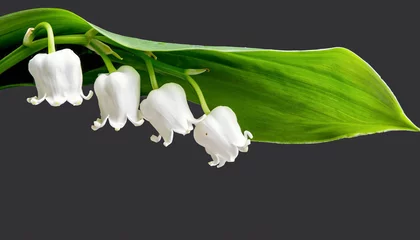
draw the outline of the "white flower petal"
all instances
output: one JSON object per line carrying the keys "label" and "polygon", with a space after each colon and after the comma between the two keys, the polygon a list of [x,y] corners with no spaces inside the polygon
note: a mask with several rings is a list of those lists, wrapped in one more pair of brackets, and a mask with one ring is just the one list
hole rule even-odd
{"label": "white flower petal", "polygon": [[[202,117],[198,120],[194,118],[188,105],[185,93],[182,87],[175,83],[166,83],[159,88],[151,91],[148,95],[146,99],[141,102],[140,109],[145,119],[150,122],[159,133],[165,140],[164,145],[167,146],[172,142],[174,132],[184,135],[190,133],[193,128],[193,124],[205,119]],[[160,137],[152,137],[152,141],[156,141]]]}
{"label": "white flower petal", "polygon": [[74,95],[72,96],[68,96],[68,97],[67,101],[74,106],[78,106],[82,104],[83,100],[82,96],[78,95]]}
{"label": "white flower petal", "polygon": [[183,118],[177,117],[171,120],[175,122],[172,125],[175,132],[181,133],[188,129],[192,130],[192,122],[196,120],[192,114],[189,108],[185,92],[183,88],[179,84],[173,83],[168,83],[163,85],[160,89],[161,93],[166,96],[171,103],[170,105],[171,107],[170,109],[179,116]]}
{"label": "white flower petal", "polygon": [[217,165],[218,168],[224,166],[226,162],[234,162],[240,151],[243,152],[248,152],[248,145],[252,142],[247,138],[253,136],[249,131],[245,131],[242,136],[241,130],[237,121],[236,116],[231,109],[227,107],[219,106],[212,110],[203,120],[196,124],[194,132],[194,138],[198,144],[204,147],[206,151],[214,159],[209,163],[212,167]]}
{"label": "white flower petal", "polygon": [[149,123],[158,131],[159,135],[160,136],[154,137],[152,135],[151,140],[155,142],[159,142],[161,136],[164,140],[164,141],[163,145],[166,147],[170,145],[172,143],[173,139],[173,131],[167,126],[166,126],[165,122],[161,121],[154,121]]}
{"label": "white flower petal", "polygon": [[190,122],[195,125],[200,122],[204,120],[207,116],[208,115],[204,114],[199,118],[198,119],[194,119]]}
{"label": "white flower petal", "polygon": [[94,130],[95,131],[103,127],[106,123],[108,119],[108,117],[107,117],[103,119],[97,119],[91,127],[93,131]]}
{"label": "white flower petal", "polygon": [[39,98],[36,96],[29,98],[27,98],[27,101],[33,105],[37,105],[41,103],[45,100],[46,96],[46,95],[45,93],[41,99],[37,99]]}
{"label": "white flower petal", "polygon": [[211,166],[216,166],[220,163],[220,159],[219,159],[218,155],[214,154],[210,154],[210,155],[212,159],[213,160],[207,163]]}
{"label": "white flower petal", "polygon": [[28,69],[31,75],[33,76],[38,95],[37,99],[45,99],[47,93],[45,92],[45,88],[43,79],[43,75],[42,73],[44,61],[47,55],[48,54],[42,53],[40,53],[36,55],[29,61],[28,65]]}
{"label": "white flower petal", "polygon": [[143,118],[140,110],[138,110],[136,116],[132,116],[128,115],[127,117],[134,126],[140,126],[144,123],[144,119]]}
{"label": "white flower petal", "polygon": [[89,100],[92,96],[94,92],[90,92],[88,96],[85,97],[82,92],[83,76],[80,59],[71,49],[63,49],[49,54],[41,53],[34,56],[28,63],[28,69],[34,79],[38,94],[38,98],[33,98],[29,101],[33,104],[39,104],[44,95],[48,103],[52,106],[59,106],[67,101],[76,107],[83,102],[83,99]]}
{"label": "white flower petal", "polygon": [[92,90],[89,90],[89,91],[88,95],[84,95],[83,91],[80,92],[81,97],[85,100],[90,100],[93,96],[94,94]]}
{"label": "white flower petal", "polygon": [[47,95],[46,100],[50,105],[56,107],[61,106],[65,101],[66,103],[66,98],[64,96],[60,96],[57,94],[55,95],[51,96],[53,97]]}
{"label": "white flower petal", "polygon": [[94,84],[94,89],[96,93],[101,116],[102,119],[108,119],[110,125],[117,131],[118,131],[126,125],[127,120],[130,120],[134,126],[139,126],[143,124],[144,120],[142,119],[142,115],[139,110],[140,94],[140,76],[136,70],[130,66],[121,66],[117,71],[109,74],[100,74]]}
{"label": "white flower petal", "polygon": [[99,74],[97,78],[94,83],[94,90],[96,94],[98,101],[98,106],[99,104],[101,118],[104,119],[108,117],[110,112],[108,107],[110,104],[108,103],[109,99],[106,93],[105,94],[105,89],[107,78],[107,74]]}
{"label": "white flower petal", "polygon": [[162,136],[161,138],[161,135],[155,136],[156,135],[152,135],[150,138],[151,141],[157,143],[161,140]]}
{"label": "white flower petal", "polygon": [[220,124],[219,125],[221,129],[222,134],[227,138],[230,143],[236,145],[234,146],[241,147],[246,146],[247,142],[247,138],[241,133],[241,130],[239,124],[238,124],[236,115],[229,107],[223,106],[218,106],[211,111],[211,115],[216,119],[217,119]]}

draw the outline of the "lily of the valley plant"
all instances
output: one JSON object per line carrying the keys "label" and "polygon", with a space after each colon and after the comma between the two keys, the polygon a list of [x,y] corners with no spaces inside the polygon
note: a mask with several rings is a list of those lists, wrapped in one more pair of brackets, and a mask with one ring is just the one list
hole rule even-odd
{"label": "lily of the valley plant", "polygon": [[[37,105],[45,101],[55,108],[67,102],[74,106],[78,106],[95,95],[98,101],[98,118],[91,125],[92,130],[97,131],[108,125],[119,132],[129,120],[136,127],[148,122],[155,128],[157,134],[149,137],[154,143],[162,142],[166,148],[174,141],[174,134],[186,135],[192,133],[197,145],[202,147],[209,156],[209,165],[219,168],[237,159],[240,152],[248,152],[251,141],[290,144],[317,143],[388,131],[420,131],[406,116],[393,93],[375,71],[357,55],[345,48],[336,48],[300,51],[286,51],[250,48],[204,46],[156,42],[119,35],[105,30],[66,10],[47,8],[40,8],[18,12],[0,17],[0,51],[4,57],[0,60],[0,73],[8,79],[0,79],[0,89],[21,86],[36,86],[37,95],[26,99],[30,104]],[[11,80],[11,75],[20,71],[18,63],[28,59],[26,70],[33,78]],[[203,113],[194,116],[189,107],[188,101],[200,103]],[[94,90],[85,95],[81,86],[93,84]],[[10,52],[10,48],[17,45],[21,46]],[[47,47],[48,53],[42,52]]]}

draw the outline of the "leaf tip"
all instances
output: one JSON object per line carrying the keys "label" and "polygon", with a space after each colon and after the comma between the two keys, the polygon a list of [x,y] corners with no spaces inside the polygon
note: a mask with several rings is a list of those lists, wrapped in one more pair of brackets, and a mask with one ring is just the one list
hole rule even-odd
{"label": "leaf tip", "polygon": [[420,132],[420,128],[413,123],[409,120],[407,122],[408,124],[407,125],[409,126],[408,130],[411,131],[416,132]]}
{"label": "leaf tip", "polygon": [[403,120],[401,124],[399,124],[399,129],[407,131],[416,132],[420,132],[420,128],[416,125],[404,114],[403,114],[402,118]]}

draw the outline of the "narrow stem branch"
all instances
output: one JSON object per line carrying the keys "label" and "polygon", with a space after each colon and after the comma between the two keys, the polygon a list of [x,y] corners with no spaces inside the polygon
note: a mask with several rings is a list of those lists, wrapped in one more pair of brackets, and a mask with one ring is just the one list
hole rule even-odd
{"label": "narrow stem branch", "polygon": [[[179,68],[159,61],[152,59],[149,57],[144,53],[136,51],[129,51],[133,54],[138,57],[140,57],[144,59],[147,58],[147,60],[151,62],[155,68],[157,72],[170,75],[184,80],[187,80],[193,88],[196,93],[204,113],[209,114],[210,110],[206,102],[204,95],[201,90],[199,86],[194,79],[187,74],[185,69]],[[124,57],[125,61],[130,59],[129,55]]]}
{"label": "narrow stem branch", "polygon": [[147,69],[148,70],[151,83],[153,89],[157,89],[159,88],[156,78],[152,63],[150,62],[152,61],[145,61]]}
{"label": "narrow stem branch", "polygon": [[109,73],[111,73],[117,71],[109,57],[102,51],[102,49],[93,42],[90,42],[91,45],[100,56],[104,62],[106,67],[107,68]]}
{"label": "narrow stem branch", "polygon": [[[30,43],[30,47],[21,46],[16,49],[0,60],[0,75],[7,70],[21,61],[32,55],[37,52],[47,47],[48,42],[48,38],[43,38]],[[54,37],[55,44],[72,44],[86,46],[88,42],[84,34],[79,34],[75,35],[71,35],[59,36]]]}
{"label": "narrow stem branch", "polygon": [[40,22],[36,27],[32,29],[28,29],[28,31],[24,38],[23,43],[23,45],[28,47],[32,47],[33,41],[33,40],[38,32],[42,29],[44,28],[47,32],[48,46],[48,53],[52,53],[56,51],[55,46],[54,35],[53,30],[51,26],[48,22]]}
{"label": "narrow stem branch", "polygon": [[142,54],[141,57],[144,61],[148,72],[152,88],[154,89],[158,89],[159,87],[156,78],[152,62],[150,58],[151,57],[146,56],[146,54]]}
{"label": "narrow stem branch", "polygon": [[203,94],[199,86],[193,78],[186,74],[185,75],[185,79],[191,84],[195,91],[199,99],[202,109],[205,114],[209,114],[211,112],[207,104]]}
{"label": "narrow stem branch", "polygon": [[[146,58],[146,67],[149,72],[152,85],[154,89],[158,88],[153,65],[158,72],[176,77],[182,79],[187,80],[191,85],[195,91],[199,99],[199,101],[204,113],[209,114],[210,110],[207,104],[203,94],[199,86],[194,79],[187,74],[186,70],[152,59],[144,53],[136,51],[129,52],[144,59]],[[0,74],[35,53],[45,48],[50,39],[44,38],[32,42],[33,38],[29,40],[30,48],[24,46],[29,42],[25,42],[24,45],[19,47],[9,54],[0,60]],[[76,35],[68,35],[53,37],[56,44],[72,44],[86,46],[90,43],[84,34],[78,34]],[[116,71],[116,70],[108,56],[100,50],[100,48],[91,42],[90,42],[95,51],[101,56],[107,68],[110,73]],[[117,62],[125,63],[121,60],[114,60]],[[127,55],[128,59],[131,58]]]}

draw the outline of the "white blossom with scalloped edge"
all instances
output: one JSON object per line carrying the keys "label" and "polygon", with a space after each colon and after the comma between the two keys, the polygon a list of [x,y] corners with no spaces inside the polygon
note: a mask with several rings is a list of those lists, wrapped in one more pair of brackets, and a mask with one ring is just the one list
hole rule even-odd
{"label": "white blossom with scalloped edge", "polygon": [[127,121],[127,119],[131,121],[134,126],[141,126],[144,121],[141,113],[139,109],[140,99],[140,74],[132,67],[127,65],[123,65],[114,72],[101,74],[96,78],[94,85],[94,90],[98,100],[101,118],[95,121],[91,128],[95,131],[104,126],[108,119],[111,126],[117,131],[124,127]]}
{"label": "white blossom with scalloped edge", "polygon": [[225,165],[226,162],[234,162],[239,152],[248,152],[248,147],[251,143],[248,137],[252,139],[253,135],[249,131],[245,131],[242,133],[235,114],[229,107],[223,106],[218,106],[211,111],[204,120],[198,123],[195,127],[194,134],[194,138],[199,145],[203,146],[208,154],[212,157],[212,161],[208,162],[210,166],[216,166],[219,168]]}
{"label": "white blossom with scalloped edge", "polygon": [[38,95],[27,99],[28,102],[36,106],[45,100],[52,106],[56,107],[60,106],[67,101],[74,106],[82,105],[83,99],[88,100],[93,96],[93,92],[89,90],[89,94],[85,96],[82,91],[83,77],[80,58],[70,49],[66,48],[49,54],[41,53],[36,54],[29,62],[28,69],[34,79]]}
{"label": "white blossom with scalloped edge", "polygon": [[196,124],[206,117],[205,113],[200,119],[195,119],[188,105],[186,95],[184,89],[179,84],[173,83],[166,83],[159,88],[151,91],[148,95],[147,98],[142,101],[140,105],[140,109],[145,119],[150,122],[153,127],[159,132],[159,136],[151,135],[151,141],[158,143],[163,137],[164,141],[163,145],[166,147],[172,144],[174,132],[184,135],[190,133],[193,129],[193,124]]}

